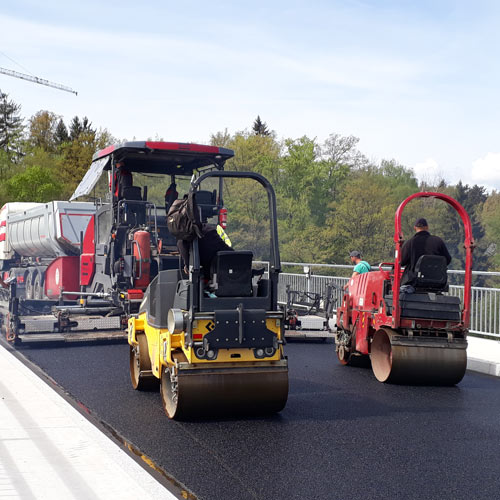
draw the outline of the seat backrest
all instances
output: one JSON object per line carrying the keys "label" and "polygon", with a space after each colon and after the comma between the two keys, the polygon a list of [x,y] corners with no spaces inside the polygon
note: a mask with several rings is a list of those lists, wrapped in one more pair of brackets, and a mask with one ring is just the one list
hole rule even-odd
{"label": "seat backrest", "polygon": [[143,200],[142,199],[141,192],[141,187],[137,186],[130,186],[126,187],[122,187],[122,198],[126,200],[139,201]]}
{"label": "seat backrest", "polygon": [[124,218],[126,223],[133,226],[137,226],[142,225],[146,223],[146,202],[131,201],[127,200],[124,204]]}
{"label": "seat backrest", "polygon": [[445,256],[429,255],[422,255],[418,260],[415,267],[416,278],[415,287],[418,290],[433,290],[437,291],[444,290],[447,284],[447,264]]}
{"label": "seat backrest", "polygon": [[195,198],[196,204],[200,211],[200,217],[202,222],[206,222],[210,218],[217,214],[218,210],[216,195],[215,191],[200,190],[195,193]]}
{"label": "seat backrest", "polygon": [[230,296],[237,297],[245,297],[253,295],[252,280],[252,261],[253,255],[251,251],[219,251],[214,259],[212,267],[213,272],[212,287],[218,297],[226,297]]}

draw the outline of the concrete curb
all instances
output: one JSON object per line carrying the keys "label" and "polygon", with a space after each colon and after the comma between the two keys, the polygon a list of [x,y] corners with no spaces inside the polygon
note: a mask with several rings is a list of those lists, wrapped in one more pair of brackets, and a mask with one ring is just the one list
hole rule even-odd
{"label": "concrete curb", "polygon": [[144,469],[117,444],[104,434],[55,391],[5,348],[0,345],[0,362],[2,377],[0,384],[0,454],[2,458],[2,483],[0,487],[0,497],[7,495],[22,498],[56,499],[87,498],[106,499],[114,497],[124,499],[145,498],[177,498]]}
{"label": "concrete curb", "polygon": [[469,336],[467,354],[468,358],[467,363],[467,370],[487,374],[493,376],[500,377],[500,342],[495,340],[485,339]]}

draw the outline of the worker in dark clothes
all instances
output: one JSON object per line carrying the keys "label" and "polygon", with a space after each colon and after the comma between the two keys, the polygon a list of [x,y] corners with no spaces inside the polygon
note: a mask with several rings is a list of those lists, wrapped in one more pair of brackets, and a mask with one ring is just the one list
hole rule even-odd
{"label": "worker in dark clothes", "polygon": [[[210,277],[211,264],[218,251],[232,251],[233,249],[225,243],[218,233],[216,226],[204,223],[201,229],[202,237],[198,239],[198,245],[200,260],[200,264],[202,268],[204,278],[208,280]],[[184,270],[187,275],[188,272],[189,260],[190,242],[183,240],[177,240],[177,246],[183,259]]]}
{"label": "worker in dark clothes", "polygon": [[401,265],[405,267],[401,282],[401,292],[408,293],[412,293],[415,291],[414,286],[417,276],[415,270],[416,265],[419,259],[423,255],[431,255],[444,256],[448,265],[451,261],[451,257],[443,240],[439,237],[430,234],[427,222],[425,218],[419,218],[415,223],[414,229],[416,233],[412,238],[405,242],[402,248],[401,261]]}
{"label": "worker in dark clothes", "polygon": [[114,186],[115,190],[113,194],[115,200],[119,200],[123,198],[123,193],[124,189],[133,185],[133,180],[132,175],[125,167],[124,162],[117,162],[114,177]]}

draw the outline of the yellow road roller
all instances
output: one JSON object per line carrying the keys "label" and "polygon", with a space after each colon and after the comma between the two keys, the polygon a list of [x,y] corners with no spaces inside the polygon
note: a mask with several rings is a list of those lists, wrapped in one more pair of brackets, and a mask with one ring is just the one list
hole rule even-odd
{"label": "yellow road roller", "polygon": [[[159,385],[162,403],[167,416],[172,419],[186,419],[210,416],[259,415],[279,412],[284,408],[288,397],[288,364],[283,350],[284,342],[283,326],[284,312],[278,308],[277,300],[280,259],[278,243],[275,193],[270,183],[261,175],[250,172],[212,171],[203,174],[191,182],[190,192],[195,200],[202,182],[215,178],[219,180],[219,193],[211,199],[221,201],[224,182],[242,179],[252,180],[266,190],[269,212],[270,258],[269,269],[256,269],[252,252],[243,250],[219,251],[211,261],[209,269],[203,268],[200,257],[201,237],[194,237],[189,243],[189,265],[186,273],[180,258],[175,269],[160,270],[147,289],[138,313],[128,319],[128,341],[130,345],[130,373],[133,389],[142,390]],[[196,206],[202,224],[218,210],[205,203]]]}

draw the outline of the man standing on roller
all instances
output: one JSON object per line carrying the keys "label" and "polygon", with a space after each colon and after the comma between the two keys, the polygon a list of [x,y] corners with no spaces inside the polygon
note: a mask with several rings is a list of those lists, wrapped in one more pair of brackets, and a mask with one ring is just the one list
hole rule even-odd
{"label": "man standing on roller", "polygon": [[419,259],[423,255],[431,255],[444,256],[448,265],[451,261],[451,257],[443,240],[439,237],[430,234],[428,224],[425,218],[420,218],[416,220],[414,228],[416,232],[412,238],[405,242],[402,248],[401,265],[405,267],[401,282],[401,292],[410,293],[414,292],[414,286],[417,276],[415,270],[416,265]]}

